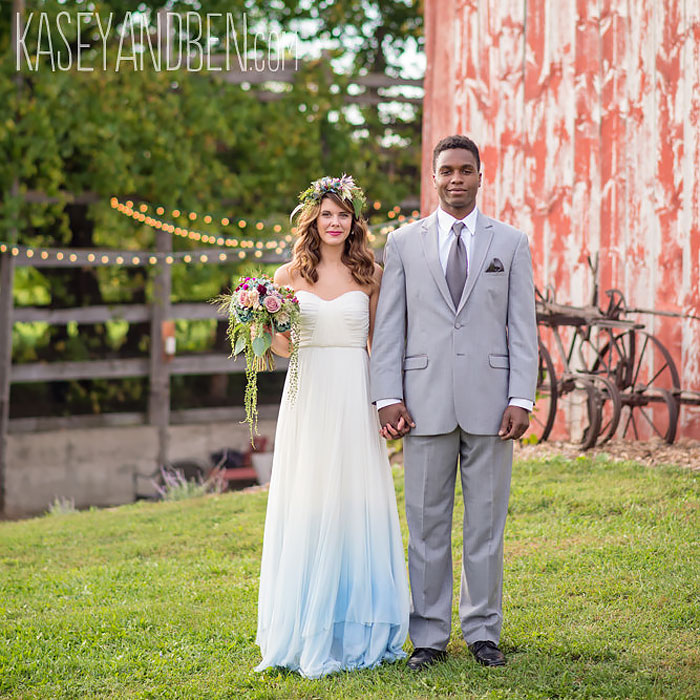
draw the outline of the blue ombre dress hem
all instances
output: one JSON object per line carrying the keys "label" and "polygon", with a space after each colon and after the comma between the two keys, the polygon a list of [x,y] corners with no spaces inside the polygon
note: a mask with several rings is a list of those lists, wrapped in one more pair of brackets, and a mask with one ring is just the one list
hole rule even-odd
{"label": "blue ombre dress hem", "polygon": [[[394,642],[387,644],[387,638],[392,639],[405,638],[405,632],[402,625],[391,625],[380,623],[370,625],[336,622],[330,654],[324,654],[323,650],[328,645],[320,640],[305,639],[301,650],[291,654],[280,653],[277,657],[265,658],[255,669],[256,673],[271,669],[286,669],[298,673],[305,678],[316,679],[335,673],[365,669],[374,669],[385,663],[392,663],[405,659],[407,655],[400,645],[397,649]],[[357,636],[349,627],[360,627],[364,634],[364,641],[358,639],[358,648],[354,650],[348,648],[348,641]]]}

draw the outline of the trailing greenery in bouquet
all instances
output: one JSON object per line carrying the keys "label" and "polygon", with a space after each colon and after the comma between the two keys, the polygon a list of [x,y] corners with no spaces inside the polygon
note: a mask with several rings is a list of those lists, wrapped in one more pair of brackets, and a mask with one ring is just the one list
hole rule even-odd
{"label": "trailing greenery in bouquet", "polygon": [[257,373],[274,369],[274,356],[271,349],[273,333],[290,332],[289,397],[293,401],[296,394],[298,374],[298,339],[299,304],[291,288],[276,286],[267,275],[242,278],[231,294],[220,295],[213,301],[219,304],[219,309],[227,314],[229,319],[227,334],[232,347],[231,358],[245,353],[247,381],[244,398],[246,421],[250,426],[251,442],[257,431]]}

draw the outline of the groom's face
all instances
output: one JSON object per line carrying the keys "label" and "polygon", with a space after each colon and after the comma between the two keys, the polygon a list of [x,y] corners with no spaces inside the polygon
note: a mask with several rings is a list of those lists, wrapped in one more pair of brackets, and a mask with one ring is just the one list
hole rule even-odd
{"label": "groom's face", "polygon": [[447,212],[460,219],[467,215],[474,207],[476,203],[476,197],[481,181],[481,174],[478,169],[475,156],[471,151],[459,148],[443,150],[437,158],[433,180],[442,208]]}

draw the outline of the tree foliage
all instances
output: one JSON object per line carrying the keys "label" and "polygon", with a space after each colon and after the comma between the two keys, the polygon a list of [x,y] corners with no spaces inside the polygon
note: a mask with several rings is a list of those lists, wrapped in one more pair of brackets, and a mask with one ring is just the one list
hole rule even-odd
{"label": "tree foliage", "polygon": [[[93,72],[49,70],[46,55],[41,56],[41,70],[30,72],[22,61],[23,86],[17,89],[15,63],[9,51],[5,53],[0,74],[0,183],[6,200],[2,225],[18,224],[21,231],[39,234],[50,228],[53,240],[67,242],[71,235],[63,206],[21,206],[8,200],[12,182],[18,178],[21,190],[38,190],[53,196],[63,191],[92,191],[106,199],[114,193],[181,208],[222,210],[223,206],[250,217],[289,211],[295,195],[307,180],[322,173],[351,169],[373,198],[395,200],[417,191],[417,147],[410,149],[413,169],[388,172],[391,158],[403,161],[407,143],[400,139],[387,149],[387,135],[392,136],[402,120],[386,119],[382,134],[380,117],[367,127],[374,107],[362,110],[362,119],[349,119],[343,95],[355,71],[391,69],[396,72],[396,52],[420,31],[420,19],[414,3],[349,0],[342,2],[297,2],[277,0],[266,5],[245,0],[211,0],[202,4],[171,0],[167,4],[171,12],[193,11],[236,15],[237,31],[244,26],[241,16],[245,13],[249,32],[271,26],[290,33],[295,26],[306,41],[372,35],[357,46],[351,73],[340,76],[330,68],[340,49],[297,70],[294,83],[281,92],[279,99],[261,102],[250,88],[221,81],[216,73],[176,71],[132,70],[127,63],[120,71],[100,70],[98,52]],[[79,0],[27,0],[27,14],[46,12],[54,30],[58,12],[68,12],[75,21],[61,23],[70,39],[75,40],[76,14],[88,6]],[[164,1],[111,0],[89,4],[102,18],[114,14],[113,29],[131,12],[160,9]],[[31,57],[38,38],[36,16],[26,41]],[[9,4],[4,2],[1,29],[8,46]],[[109,68],[115,66],[116,32],[111,35]],[[415,115],[409,115],[410,130],[415,138]],[[54,39],[55,54],[62,44]]]}
{"label": "tree foliage", "polygon": [[[44,13],[54,33],[51,57],[40,53],[38,70],[30,69],[23,55],[18,73],[10,39],[13,18],[9,1],[0,4],[0,149],[0,241],[18,232],[18,241],[31,245],[150,249],[153,245],[153,231],[115,213],[108,204],[111,196],[162,205],[168,210],[208,212],[218,221],[223,216],[283,223],[308,181],[324,174],[352,173],[373,199],[391,206],[419,192],[420,112],[410,107],[391,112],[374,105],[347,107],[348,86],[360,75],[375,71],[399,76],[401,51],[410,43],[420,42],[421,20],[418,0],[343,0],[339,2],[275,0],[265,3],[242,0],[26,0],[27,29],[25,44],[32,61],[48,40],[39,34],[38,13]],[[226,16],[233,17],[240,46],[246,38],[263,53],[296,34],[300,53],[324,53],[295,65],[287,44],[287,66],[296,68],[292,83],[273,81],[265,85],[229,84],[216,72],[154,70],[146,60],[143,71],[126,64],[114,71],[120,46],[117,27],[136,13],[154,25],[158,9],[212,15],[211,33],[223,42]],[[41,272],[19,269],[16,288],[17,300],[66,306],[116,301],[143,301],[149,280],[145,271],[121,269]],[[128,345],[132,352],[143,352],[145,328],[132,327],[119,336],[100,326],[71,335],[68,328],[47,330],[31,352],[18,341],[15,352],[29,360],[49,354],[56,359],[102,356]],[[174,299],[202,299],[220,292],[236,269],[203,266],[188,269],[174,267]],[[83,72],[76,69],[78,12],[93,13],[80,35],[92,47],[82,52]],[[93,15],[112,16],[108,49],[104,54]],[[96,194],[96,202],[87,205],[71,203],[65,193]],[[51,59],[65,61],[69,46],[73,52],[71,70],[51,70]],[[56,198],[56,202],[36,204],[25,200],[31,190]],[[238,229],[220,230],[211,225],[208,230],[236,236]],[[63,36],[54,34],[61,12]],[[176,238],[176,248],[190,245]]]}

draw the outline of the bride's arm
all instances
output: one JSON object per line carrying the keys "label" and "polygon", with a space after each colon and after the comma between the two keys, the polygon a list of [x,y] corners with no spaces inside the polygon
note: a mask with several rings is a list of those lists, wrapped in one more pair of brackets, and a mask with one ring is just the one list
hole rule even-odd
{"label": "bride's arm", "polygon": [[275,332],[272,336],[271,350],[277,355],[283,357],[290,357],[291,352],[290,347],[290,333],[288,332]]}
{"label": "bride's arm", "polygon": [[[290,350],[290,331],[285,332],[276,332],[272,333],[272,343],[271,348],[274,353],[282,357],[289,357],[291,353]],[[273,280],[276,285],[281,286],[291,286],[291,277],[289,271],[289,262],[276,270]]]}
{"label": "bride's arm", "polygon": [[367,347],[369,353],[371,354],[371,348],[374,329],[374,324],[379,297],[380,287],[383,271],[379,264],[375,263],[375,271],[374,275],[375,283],[374,287],[370,295],[369,310],[369,331]]}

